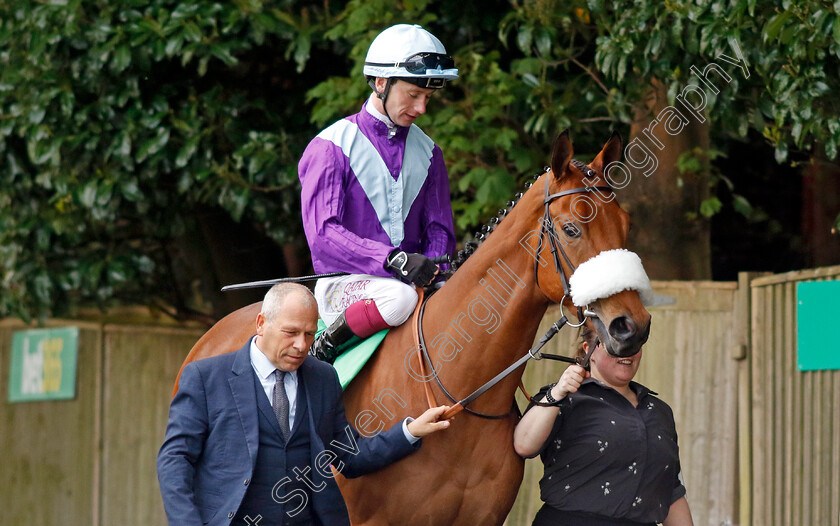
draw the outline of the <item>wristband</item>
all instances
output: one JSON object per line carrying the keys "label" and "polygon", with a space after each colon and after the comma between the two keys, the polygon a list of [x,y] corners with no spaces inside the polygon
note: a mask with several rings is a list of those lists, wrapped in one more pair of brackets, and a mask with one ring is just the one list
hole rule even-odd
{"label": "wristband", "polygon": [[545,397],[546,403],[554,405],[559,404],[559,401],[553,398],[551,391],[556,384],[556,382],[549,385]]}

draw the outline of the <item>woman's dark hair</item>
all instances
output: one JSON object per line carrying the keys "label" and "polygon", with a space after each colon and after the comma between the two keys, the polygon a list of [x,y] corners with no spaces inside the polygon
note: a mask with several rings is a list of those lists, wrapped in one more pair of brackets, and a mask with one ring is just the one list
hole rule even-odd
{"label": "woman's dark hair", "polygon": [[584,350],[583,343],[587,343],[590,350],[597,346],[600,342],[599,338],[595,330],[592,329],[588,324],[584,324],[579,331],[579,338],[581,342],[578,347],[575,357],[581,359],[586,356],[586,350]]}

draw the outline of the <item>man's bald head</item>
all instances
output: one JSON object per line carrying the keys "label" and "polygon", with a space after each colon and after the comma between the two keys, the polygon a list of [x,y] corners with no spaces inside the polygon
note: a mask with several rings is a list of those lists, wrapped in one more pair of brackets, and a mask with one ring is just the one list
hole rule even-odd
{"label": "man's bald head", "polygon": [[280,283],[273,286],[265,296],[260,313],[264,316],[267,323],[272,323],[283,309],[286,302],[291,301],[299,302],[302,306],[313,308],[317,313],[317,303],[311,291],[306,287],[297,283]]}

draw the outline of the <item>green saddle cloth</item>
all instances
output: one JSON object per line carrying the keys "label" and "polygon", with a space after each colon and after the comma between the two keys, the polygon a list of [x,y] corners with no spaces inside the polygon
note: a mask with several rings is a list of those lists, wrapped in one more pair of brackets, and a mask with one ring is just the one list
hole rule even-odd
{"label": "green saddle cloth", "polygon": [[[333,365],[337,371],[342,389],[345,389],[366,363],[376,350],[388,333],[389,329],[385,329],[359,342],[341,354],[337,359]],[[326,327],[323,321],[318,319],[318,334],[323,331]]]}

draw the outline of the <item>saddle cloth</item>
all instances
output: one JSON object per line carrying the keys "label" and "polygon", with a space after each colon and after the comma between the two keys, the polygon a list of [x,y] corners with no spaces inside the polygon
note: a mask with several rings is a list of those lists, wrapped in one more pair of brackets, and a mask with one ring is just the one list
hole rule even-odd
{"label": "saddle cloth", "polygon": [[[333,365],[337,372],[342,389],[345,389],[360,371],[382,342],[387,334],[389,329],[385,329],[359,342],[348,349],[339,356]],[[318,334],[326,328],[326,326],[323,321],[318,319]]]}

